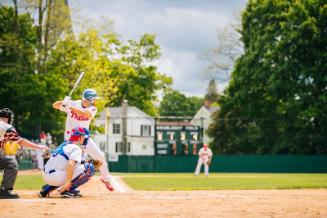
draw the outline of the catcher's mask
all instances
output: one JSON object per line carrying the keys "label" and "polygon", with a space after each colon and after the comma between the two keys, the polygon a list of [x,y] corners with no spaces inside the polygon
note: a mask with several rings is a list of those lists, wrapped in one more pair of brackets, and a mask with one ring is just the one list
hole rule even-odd
{"label": "catcher's mask", "polygon": [[79,127],[77,127],[73,129],[70,137],[69,140],[70,141],[74,142],[79,140],[81,136],[84,136],[84,140],[82,144],[83,145],[87,145],[89,138],[90,137],[89,130],[85,128]]}
{"label": "catcher's mask", "polygon": [[8,118],[8,123],[11,124],[13,120],[13,112],[8,108],[4,108],[0,110],[0,117],[7,118]]}
{"label": "catcher's mask", "polygon": [[83,92],[82,98],[83,100],[87,100],[91,105],[94,105],[94,100],[98,98],[97,95],[97,94],[96,90],[92,89],[85,89]]}

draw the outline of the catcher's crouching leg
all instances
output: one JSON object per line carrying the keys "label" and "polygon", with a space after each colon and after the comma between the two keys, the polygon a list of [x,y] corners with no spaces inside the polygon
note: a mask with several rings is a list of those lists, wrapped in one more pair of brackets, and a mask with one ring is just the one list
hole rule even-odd
{"label": "catcher's crouching leg", "polygon": [[50,193],[59,187],[57,186],[52,186],[47,184],[43,186],[41,191],[38,193],[39,197],[49,197]]}
{"label": "catcher's crouching leg", "polygon": [[74,190],[78,188],[80,186],[88,182],[93,175],[94,175],[95,171],[94,165],[91,163],[85,163],[84,165],[85,169],[83,173],[82,173],[74,179],[73,179],[71,183],[71,187],[69,191],[70,192],[74,192]]}

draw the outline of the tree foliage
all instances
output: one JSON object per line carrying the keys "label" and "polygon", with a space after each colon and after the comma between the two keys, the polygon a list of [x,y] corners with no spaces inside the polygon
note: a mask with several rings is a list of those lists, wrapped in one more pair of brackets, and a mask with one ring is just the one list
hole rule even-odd
{"label": "tree foliage", "polygon": [[171,91],[165,94],[162,101],[161,100],[159,111],[161,116],[194,116],[196,113],[200,108],[202,104],[202,99],[196,96],[188,97],[178,91],[174,90]]}
{"label": "tree foliage", "polygon": [[[36,138],[41,130],[52,133],[60,141],[63,135],[63,124],[64,118],[63,114],[53,109],[52,102],[62,99],[68,94],[80,73],[84,71],[85,75],[80,85],[73,95],[73,98],[79,98],[83,88],[95,88],[102,97],[98,104],[100,111],[105,106],[120,106],[123,99],[128,99],[130,104],[138,107],[151,115],[157,113],[153,103],[156,99],[156,92],[172,84],[172,79],[158,72],[156,66],[151,63],[160,57],[160,47],[156,44],[154,35],[145,34],[138,40],[131,40],[124,42],[113,32],[107,32],[94,28],[82,31],[78,34],[74,35],[67,32],[63,35],[56,32],[57,38],[49,37],[47,47],[45,35],[40,36],[39,34],[50,34],[53,23],[48,23],[47,17],[35,24],[33,16],[25,11],[18,14],[18,4],[14,7],[0,6],[0,88],[0,107],[10,107],[15,113],[15,124],[24,136]],[[26,2],[41,3],[35,8],[46,10],[56,2],[51,0],[41,1],[26,0]],[[40,33],[40,25],[45,25]]]}
{"label": "tree foliage", "polygon": [[246,52],[237,60],[229,86],[220,100],[221,109],[215,116],[215,122],[210,128],[209,133],[214,139],[213,143],[216,150],[220,153],[266,153],[289,154],[327,154],[327,76],[326,72],[327,66],[327,6],[325,1],[317,0],[284,1],[280,0],[264,0],[262,1],[249,1],[242,17],[242,28],[241,33]]}

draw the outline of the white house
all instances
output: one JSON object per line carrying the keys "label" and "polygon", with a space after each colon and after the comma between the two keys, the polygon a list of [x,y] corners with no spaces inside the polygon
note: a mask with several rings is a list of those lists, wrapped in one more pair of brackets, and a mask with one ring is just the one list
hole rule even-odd
{"label": "white house", "polygon": [[191,121],[192,124],[195,125],[200,126],[204,129],[203,142],[204,144],[208,144],[209,143],[211,139],[209,137],[206,133],[206,131],[211,123],[212,121],[212,114],[216,111],[220,109],[219,107],[210,107],[202,106],[199,110],[195,115]]}
{"label": "white house", "polygon": [[[101,126],[105,128],[105,134],[98,134],[94,136],[94,140],[105,153],[110,157],[114,157],[120,154],[135,155],[154,155],[155,151],[154,146],[154,130],[155,120],[145,113],[139,109],[133,106],[128,106],[126,101],[126,110],[124,111],[124,106],[120,107],[111,107],[107,108],[100,113],[100,117],[96,119],[94,124],[97,126]],[[126,140],[126,147],[124,147],[124,137]],[[124,117],[124,112],[126,114]],[[126,125],[126,128],[123,126]]]}

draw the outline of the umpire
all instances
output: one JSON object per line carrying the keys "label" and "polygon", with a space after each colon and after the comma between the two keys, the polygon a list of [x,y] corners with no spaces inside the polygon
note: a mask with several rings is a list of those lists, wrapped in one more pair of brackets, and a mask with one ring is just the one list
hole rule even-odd
{"label": "umpire", "polygon": [[12,192],[14,186],[18,171],[18,165],[15,157],[6,156],[2,148],[4,144],[8,141],[14,141],[20,145],[23,146],[35,149],[43,149],[47,150],[48,148],[46,146],[40,145],[33,143],[26,139],[20,137],[13,126],[11,124],[13,114],[11,110],[6,108],[0,110],[0,170],[4,170],[3,177],[1,184],[0,191],[0,199],[14,199],[19,198],[18,194]]}

